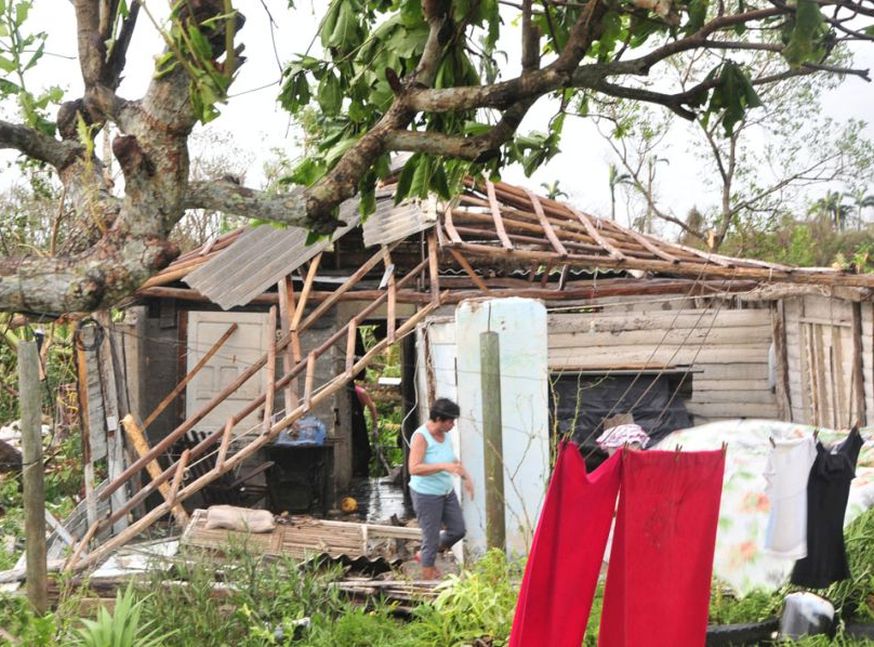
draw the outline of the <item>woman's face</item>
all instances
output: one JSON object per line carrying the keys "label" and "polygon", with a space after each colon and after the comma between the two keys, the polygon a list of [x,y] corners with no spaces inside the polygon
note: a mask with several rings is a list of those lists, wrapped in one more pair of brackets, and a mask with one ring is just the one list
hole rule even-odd
{"label": "woman's face", "polygon": [[439,429],[442,433],[447,433],[454,427],[455,423],[455,419],[449,419],[447,420],[442,420],[438,421]]}

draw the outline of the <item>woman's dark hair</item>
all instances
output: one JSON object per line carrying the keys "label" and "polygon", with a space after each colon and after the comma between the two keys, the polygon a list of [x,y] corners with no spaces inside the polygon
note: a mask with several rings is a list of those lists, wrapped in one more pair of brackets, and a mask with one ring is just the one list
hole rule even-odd
{"label": "woman's dark hair", "polygon": [[450,399],[444,398],[439,398],[431,406],[429,414],[429,418],[433,421],[454,420],[458,418],[460,413],[460,409],[458,405]]}

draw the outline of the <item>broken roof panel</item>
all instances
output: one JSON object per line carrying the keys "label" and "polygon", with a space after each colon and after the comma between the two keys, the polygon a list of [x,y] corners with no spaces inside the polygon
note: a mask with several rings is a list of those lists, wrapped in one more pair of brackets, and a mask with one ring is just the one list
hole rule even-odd
{"label": "broken roof panel", "polygon": [[322,240],[310,245],[306,245],[308,230],[292,227],[281,230],[265,224],[248,230],[229,248],[185,276],[183,280],[190,286],[226,310],[244,305],[325,249],[358,224],[357,200],[350,200],[341,205],[340,220],[346,222],[346,226],[337,229],[329,240]]}
{"label": "broken roof panel", "polygon": [[[364,243],[366,247],[391,243],[406,238],[411,235],[432,228],[435,224],[437,219],[436,200],[424,201],[405,201],[395,207],[392,200],[385,200],[377,203],[377,210],[367,218],[362,226]],[[391,186],[389,196],[395,187]]]}

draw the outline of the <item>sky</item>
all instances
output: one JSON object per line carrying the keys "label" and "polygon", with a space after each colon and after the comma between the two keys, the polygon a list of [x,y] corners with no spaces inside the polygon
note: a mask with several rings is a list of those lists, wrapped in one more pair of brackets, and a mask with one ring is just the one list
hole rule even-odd
{"label": "sky", "polygon": [[[311,45],[327,0],[297,0],[295,12],[287,10],[287,0],[240,0],[236,5],[246,17],[246,23],[238,38],[244,42],[247,60],[233,86],[228,104],[221,107],[222,117],[205,127],[198,127],[192,147],[194,155],[210,155],[214,148],[210,141],[233,141],[235,165],[246,165],[246,184],[257,188],[264,183],[264,164],[275,158],[277,149],[290,159],[299,157],[299,130],[276,102],[282,65]],[[566,122],[561,153],[527,179],[519,166],[506,168],[503,179],[542,191],[541,183],[557,182],[574,205],[596,215],[609,216],[608,165],[615,157],[589,120],[571,119]],[[71,3],[61,0],[39,0],[32,11],[33,25],[49,33],[46,58],[29,81],[36,85],[58,82],[75,97],[81,90],[74,31],[75,19]],[[700,189],[698,162],[688,153],[685,138],[680,132],[667,152],[672,162],[659,170],[659,197],[677,214],[683,215],[693,206],[715,202],[715,197]],[[121,96],[135,98],[142,96],[151,76],[155,55],[162,49],[158,35],[142,14],[130,49],[125,78],[119,90]],[[874,85],[851,77],[823,99],[828,113],[836,119],[856,118],[871,120],[874,103]],[[544,130],[555,108],[542,99],[529,113],[519,131]],[[856,67],[874,67],[874,46],[857,52]],[[500,44],[515,59],[516,35],[507,29],[507,39]],[[152,0],[146,4],[155,15],[161,15],[168,3]],[[626,225],[621,202],[618,220]],[[874,140],[874,127],[869,125],[867,133]],[[511,62],[505,73],[514,72]]]}

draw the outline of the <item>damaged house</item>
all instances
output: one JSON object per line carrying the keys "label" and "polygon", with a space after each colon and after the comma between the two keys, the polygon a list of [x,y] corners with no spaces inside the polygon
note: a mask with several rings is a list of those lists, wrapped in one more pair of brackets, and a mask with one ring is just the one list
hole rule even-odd
{"label": "damaged house", "polygon": [[[73,538],[76,548],[71,564],[90,565],[170,513],[183,524],[193,506],[219,502],[253,503],[272,496],[275,508],[327,511],[348,487],[369,449],[367,435],[355,430],[353,380],[391,344],[400,344],[405,438],[425,419],[429,402],[438,396],[455,398],[463,408],[456,439],[463,459],[483,483],[483,410],[501,401],[508,550],[526,549],[548,478],[550,447],[557,435],[569,435],[593,452],[592,437],[614,416],[630,417],[657,439],[678,428],[727,418],[768,418],[838,427],[865,420],[874,407],[872,277],[828,268],[805,269],[717,255],[658,240],[508,184],[469,179],[456,200],[394,203],[391,184],[377,191],[377,212],[359,224],[357,200],[344,203],[339,218],[344,224],[330,239],[308,244],[307,231],[262,226],[231,232],[183,256],[145,284],[129,304],[122,324],[101,315],[83,322],[77,335],[82,403],[86,418],[87,494]],[[485,331],[500,337],[500,394],[483,392],[479,340]],[[472,550],[485,546],[482,489],[464,505]],[[324,442],[294,443],[303,432],[324,433]],[[365,348],[359,328],[371,325],[377,338]],[[107,479],[97,483],[95,466],[106,460]]]}

